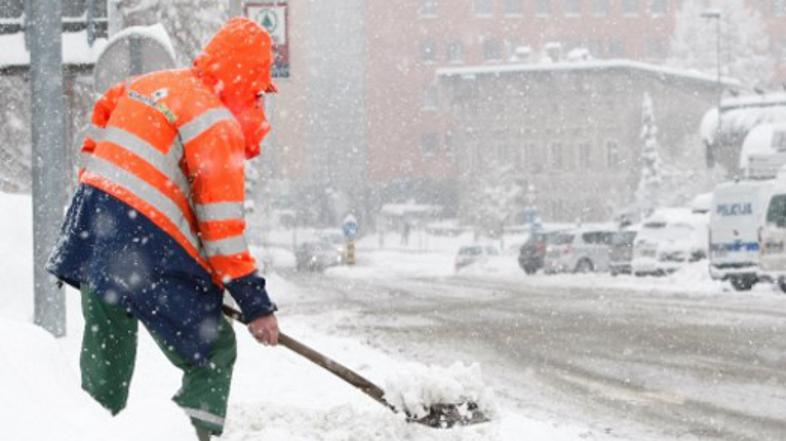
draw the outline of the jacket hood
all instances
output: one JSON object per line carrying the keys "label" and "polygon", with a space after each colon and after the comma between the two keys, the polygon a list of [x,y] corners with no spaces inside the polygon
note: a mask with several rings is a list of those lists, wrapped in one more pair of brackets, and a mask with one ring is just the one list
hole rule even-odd
{"label": "jacket hood", "polygon": [[217,31],[194,61],[194,71],[219,97],[222,102],[235,116],[242,128],[246,139],[246,155],[251,158],[259,153],[259,144],[269,129],[262,106],[258,99],[259,94],[277,92],[271,78],[271,69],[273,61],[272,42],[270,35],[259,25],[250,19],[238,17],[231,19]]}

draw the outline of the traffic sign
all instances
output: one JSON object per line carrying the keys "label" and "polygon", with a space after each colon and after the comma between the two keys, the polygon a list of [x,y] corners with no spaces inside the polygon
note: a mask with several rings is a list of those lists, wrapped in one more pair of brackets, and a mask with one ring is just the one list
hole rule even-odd
{"label": "traffic sign", "polygon": [[355,238],[357,234],[359,226],[357,221],[355,217],[349,214],[345,219],[343,223],[342,228],[344,235],[350,240]]}
{"label": "traffic sign", "polygon": [[289,77],[288,17],[288,6],[286,2],[274,1],[266,2],[247,2],[245,6],[245,15],[258,23],[266,29],[270,35],[274,46],[274,54],[275,58],[272,75],[274,77]]}

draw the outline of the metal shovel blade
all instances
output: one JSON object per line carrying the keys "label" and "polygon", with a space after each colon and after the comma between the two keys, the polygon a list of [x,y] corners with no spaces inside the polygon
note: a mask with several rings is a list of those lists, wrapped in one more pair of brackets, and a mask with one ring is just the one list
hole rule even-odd
{"label": "metal shovel blade", "polygon": [[440,428],[447,429],[457,425],[460,426],[465,426],[488,422],[491,420],[483,414],[475,402],[471,401],[468,401],[457,404],[446,404],[442,403],[430,405],[428,414],[419,418],[417,418],[407,413],[407,421],[422,424],[434,428]]}

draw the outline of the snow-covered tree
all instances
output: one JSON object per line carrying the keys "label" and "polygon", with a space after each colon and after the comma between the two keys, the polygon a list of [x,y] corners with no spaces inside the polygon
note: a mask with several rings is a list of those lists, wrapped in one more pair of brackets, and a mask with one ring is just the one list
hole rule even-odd
{"label": "snow-covered tree", "polygon": [[510,221],[523,210],[524,190],[513,165],[494,161],[485,166],[482,172],[474,176],[470,182],[470,189],[468,198],[464,202],[464,209],[467,218],[474,226],[478,235],[486,235],[490,237],[502,237],[504,225]]}
{"label": "snow-covered tree", "polygon": [[746,0],[685,0],[677,13],[674,33],[671,40],[669,63],[676,66],[698,70],[707,74],[717,74],[717,32],[715,19],[702,18],[702,13],[712,11],[720,13],[720,62],[723,75],[738,79],[746,85],[753,86],[770,82],[774,73],[774,66],[770,43],[765,24],[760,13],[747,5]]}
{"label": "snow-covered tree", "polygon": [[29,101],[30,91],[29,83],[22,76],[2,76],[0,80],[0,94],[3,98],[3,107],[0,111],[0,162],[0,191],[23,192],[29,192],[32,184],[31,175],[31,158],[30,105]]}
{"label": "snow-covered tree", "polygon": [[178,65],[187,66],[199,52],[204,44],[209,38],[226,20],[228,4],[227,0],[121,0],[119,9],[123,17],[124,25],[151,25],[157,22],[162,23],[172,39],[175,49]]}
{"label": "snow-covered tree", "polygon": [[657,140],[657,128],[652,99],[649,93],[645,93],[642,105],[642,126],[640,136],[642,147],[640,159],[641,167],[641,174],[637,190],[635,194],[637,211],[644,217],[650,213],[661,204],[662,184],[662,164],[659,151],[660,147]]}

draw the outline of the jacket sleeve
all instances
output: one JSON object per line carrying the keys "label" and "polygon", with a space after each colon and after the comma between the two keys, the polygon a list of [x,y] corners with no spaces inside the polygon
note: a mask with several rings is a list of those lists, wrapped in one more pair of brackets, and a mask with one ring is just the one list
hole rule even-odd
{"label": "jacket sleeve", "polygon": [[88,125],[84,140],[80,152],[80,168],[79,175],[81,176],[87,160],[94,150],[97,143],[103,138],[103,132],[112,113],[116,107],[119,99],[125,92],[125,82],[121,82],[113,86],[104,93],[98,100],[94,106],[90,124]]}
{"label": "jacket sleeve", "polygon": [[246,319],[250,320],[272,313],[277,309],[270,299],[266,289],[265,279],[258,274],[255,261],[249,250],[245,236],[244,195],[244,167],[245,157],[243,136],[232,116],[221,118],[222,113],[208,111],[202,116],[197,116],[191,126],[203,128],[199,133],[190,133],[189,125],[181,130],[184,135],[184,153],[191,186],[192,196],[198,230],[204,253],[213,272],[214,278],[225,286],[241,308]]}

